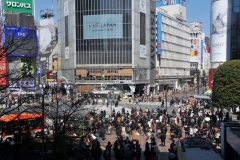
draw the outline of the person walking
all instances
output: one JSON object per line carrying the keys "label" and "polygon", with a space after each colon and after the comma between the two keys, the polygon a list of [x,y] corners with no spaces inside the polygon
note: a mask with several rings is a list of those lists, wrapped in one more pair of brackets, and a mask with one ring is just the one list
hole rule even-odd
{"label": "person walking", "polygon": [[150,160],[150,156],[151,152],[149,148],[149,145],[146,145],[146,150],[145,148],[144,154],[145,160]]}
{"label": "person walking", "polygon": [[156,160],[156,156],[157,156],[155,151],[153,147],[151,147],[150,156],[151,160]]}

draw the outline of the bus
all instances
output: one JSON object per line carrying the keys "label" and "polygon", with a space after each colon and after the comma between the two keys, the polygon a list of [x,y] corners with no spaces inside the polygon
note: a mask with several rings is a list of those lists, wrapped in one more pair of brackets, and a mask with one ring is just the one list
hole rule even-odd
{"label": "bus", "polygon": [[[29,133],[31,137],[35,137],[37,132],[38,134],[41,132],[42,128],[42,114],[38,113],[23,113],[19,114],[12,114],[4,115],[0,117],[0,138],[1,142],[6,142],[4,141],[12,140],[16,134],[17,133],[20,131],[21,133],[21,135],[25,135]],[[44,117],[44,126],[46,126],[46,117]]]}

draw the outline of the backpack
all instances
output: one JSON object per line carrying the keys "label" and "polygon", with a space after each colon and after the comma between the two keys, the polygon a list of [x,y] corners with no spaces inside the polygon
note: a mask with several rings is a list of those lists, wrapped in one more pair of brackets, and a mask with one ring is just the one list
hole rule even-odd
{"label": "backpack", "polygon": [[177,148],[176,144],[173,148],[173,152],[176,153],[177,153]]}

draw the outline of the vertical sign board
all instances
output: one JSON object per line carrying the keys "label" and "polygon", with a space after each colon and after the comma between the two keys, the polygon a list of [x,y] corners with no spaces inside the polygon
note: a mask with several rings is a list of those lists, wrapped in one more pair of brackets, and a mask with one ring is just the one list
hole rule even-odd
{"label": "vertical sign board", "polygon": [[140,58],[146,58],[146,0],[140,0]]}
{"label": "vertical sign board", "polygon": [[158,13],[157,19],[158,17],[157,24],[157,54],[162,54],[162,14],[160,13]]}
{"label": "vertical sign board", "polygon": [[199,59],[199,48],[200,50],[199,43],[199,39],[195,38],[194,39],[190,39],[190,62],[197,63],[198,63]]}
{"label": "vertical sign board", "polygon": [[7,66],[6,53],[4,49],[1,49],[0,52],[0,86],[6,86],[7,84]]}
{"label": "vertical sign board", "polygon": [[69,11],[68,0],[64,2],[64,13],[65,21],[64,19],[65,27],[65,59],[69,59],[69,47],[68,32],[68,17]]}
{"label": "vertical sign board", "polygon": [[150,3],[150,70],[151,68],[150,73],[150,85],[152,88],[156,84],[155,77],[154,79],[156,72],[156,12],[155,14],[156,10],[156,1],[151,0]]}
{"label": "vertical sign board", "polygon": [[[6,86],[7,84],[7,66],[6,53],[4,49],[1,49],[0,52],[0,86]],[[0,47],[2,47],[2,36],[1,38],[2,34],[2,26],[0,23]]]}
{"label": "vertical sign board", "polygon": [[228,36],[230,36],[230,27],[227,26],[229,26],[231,22],[227,22],[231,20],[231,18],[227,18],[231,16],[230,11],[229,12],[230,8],[231,2],[227,0],[221,0],[215,1],[217,0],[212,0],[211,13],[211,36],[210,41],[211,39],[211,55],[210,53],[211,58],[211,62],[225,62],[227,59],[227,53],[231,53],[229,51],[230,46],[228,44]]}
{"label": "vertical sign board", "polygon": [[205,41],[201,40],[201,64],[203,64],[203,60],[204,52],[203,54],[204,50],[204,42]]}

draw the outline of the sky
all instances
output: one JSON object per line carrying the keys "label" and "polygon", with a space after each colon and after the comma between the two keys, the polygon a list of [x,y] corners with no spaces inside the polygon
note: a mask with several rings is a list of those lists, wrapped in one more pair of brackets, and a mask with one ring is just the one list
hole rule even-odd
{"label": "sky", "polygon": [[[203,32],[204,32],[206,36],[210,36],[210,11],[211,1],[209,0],[186,0],[187,14],[187,21],[188,23],[193,22],[202,22]],[[52,0],[35,0],[36,6],[36,21],[39,22],[40,16],[40,10],[43,9],[51,9],[52,7]],[[53,0],[54,8],[53,6],[54,10],[55,17],[54,19],[56,24],[57,22],[57,0]]]}

